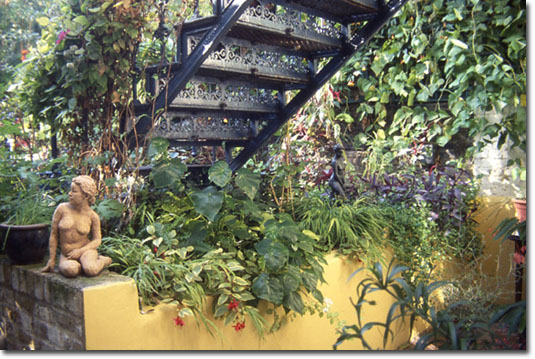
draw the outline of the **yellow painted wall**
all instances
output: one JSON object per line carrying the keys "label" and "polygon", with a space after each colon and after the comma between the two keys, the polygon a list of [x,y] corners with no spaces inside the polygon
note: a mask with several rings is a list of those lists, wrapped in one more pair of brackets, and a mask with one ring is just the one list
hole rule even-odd
{"label": "yellow painted wall", "polygon": [[[337,338],[336,328],[325,315],[322,319],[317,315],[298,316],[294,320],[288,323],[275,333],[266,335],[264,339],[259,339],[256,330],[246,317],[246,328],[238,333],[230,326],[224,326],[217,320],[224,339],[211,337],[202,325],[198,326],[192,317],[185,318],[185,326],[176,327],[172,319],[176,317],[176,307],[172,305],[158,305],[146,314],[141,314],[138,308],[136,287],[133,280],[128,283],[120,283],[97,287],[92,287],[84,291],[84,312],[86,324],[86,348],[92,350],[331,350]],[[349,276],[362,265],[332,255],[327,258],[328,264],[325,269],[325,278],[328,284],[321,288],[325,297],[332,300],[331,312],[336,312],[349,324],[353,324],[357,318],[350,301],[350,297],[356,298],[356,285],[364,277],[360,274],[348,281]],[[387,312],[392,300],[385,295],[378,294],[375,298],[381,306],[370,306],[363,317],[365,321],[384,321]],[[397,327],[400,333],[394,343],[390,343],[387,348],[395,349],[408,339],[408,326]],[[374,347],[382,347],[382,333],[372,331],[367,338]],[[363,349],[358,339],[342,344],[338,349],[345,350]],[[269,320],[273,317],[265,316]]]}
{"label": "yellow painted wall", "polygon": [[[172,305],[159,305],[145,314],[139,313],[137,289],[133,280],[126,283],[119,283],[89,288],[84,291],[84,304],[86,348],[90,350],[331,350],[337,338],[336,328],[325,316],[321,318],[317,315],[298,316],[274,334],[269,334],[263,339],[259,339],[255,329],[250,321],[246,319],[246,328],[238,333],[230,326],[224,326],[217,320],[224,338],[211,337],[201,323],[198,327],[193,317],[185,318],[185,325],[177,328],[172,319],[176,317],[176,307]],[[481,225],[479,229],[485,238],[485,260],[479,263],[491,279],[488,285],[509,285],[512,293],[514,286],[511,270],[512,243],[502,243],[492,240],[492,231],[503,218],[515,215],[509,199],[498,197],[482,198],[481,209],[476,216]],[[348,282],[348,277],[362,265],[331,254],[327,258],[328,264],[325,268],[325,278],[328,284],[321,287],[322,293],[333,301],[330,312],[338,312],[340,318],[348,324],[354,324],[357,318],[349,297],[356,298],[356,286],[364,277],[363,271]],[[363,322],[374,321],[383,322],[393,300],[382,293],[373,293],[378,304],[364,309]],[[409,337],[408,325],[399,323],[395,330],[395,342],[388,343],[386,349],[396,349],[407,341]],[[371,330],[366,338],[374,348],[382,348],[382,332]],[[345,350],[363,350],[359,340],[344,342],[338,349]],[[463,269],[457,265],[451,264],[448,273],[462,273]],[[504,302],[513,302],[513,294],[503,297]]]}

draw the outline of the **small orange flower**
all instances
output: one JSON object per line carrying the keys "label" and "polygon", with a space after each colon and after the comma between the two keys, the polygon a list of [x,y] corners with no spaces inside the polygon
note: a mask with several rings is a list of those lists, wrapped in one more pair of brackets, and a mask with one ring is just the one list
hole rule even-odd
{"label": "small orange flower", "polygon": [[23,61],[26,59],[26,55],[30,52],[26,49],[22,49],[21,52],[21,61]]}

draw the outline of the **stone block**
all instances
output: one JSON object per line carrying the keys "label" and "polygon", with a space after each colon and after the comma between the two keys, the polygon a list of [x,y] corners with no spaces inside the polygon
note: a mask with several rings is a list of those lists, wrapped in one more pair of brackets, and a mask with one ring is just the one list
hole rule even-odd
{"label": "stone block", "polygon": [[48,322],[52,325],[56,326],[70,333],[72,337],[78,340],[83,340],[84,335],[83,326],[83,315],[75,315],[71,313],[64,311],[60,309],[54,308],[49,318]]}
{"label": "stone block", "polygon": [[[5,258],[1,258],[0,261],[0,285],[2,285],[7,282],[7,277],[9,270],[8,264],[6,260],[3,259]],[[0,256],[3,257],[3,256],[4,255]]]}
{"label": "stone block", "polygon": [[31,348],[33,341],[30,333],[24,331],[19,329],[15,330],[7,333],[6,342],[7,340],[6,346],[8,350],[26,350]]}
{"label": "stone block", "polygon": [[35,299],[34,298],[27,295],[21,294],[19,293],[14,296],[14,301],[16,306],[21,309],[25,312],[31,315],[34,313],[36,304],[37,304]]}
{"label": "stone block", "polygon": [[53,317],[53,311],[51,307],[44,303],[37,303],[35,309],[35,313],[34,318],[38,318],[40,320],[45,322],[49,322]]}
{"label": "stone block", "polygon": [[58,348],[55,344],[43,339],[37,338],[38,339],[34,339],[35,350],[49,351],[53,351],[58,350]]}
{"label": "stone block", "polygon": [[56,307],[73,313],[79,315],[83,315],[83,295],[81,290],[70,285],[66,284],[64,280],[58,280],[58,277],[48,279],[45,287],[44,294],[46,302],[47,302]]}
{"label": "stone block", "polygon": [[33,295],[37,300],[41,301],[45,301],[46,299],[45,293],[46,281],[43,277],[37,277],[35,281],[34,279],[33,286]]}
{"label": "stone block", "polygon": [[0,303],[8,303],[13,304],[14,302],[14,293],[12,289],[11,291],[11,288],[4,286],[0,286]]}
{"label": "stone block", "polygon": [[33,320],[32,319],[32,314],[27,312],[21,308],[19,306],[18,310],[19,320],[18,324],[20,328],[24,331],[29,334],[33,331],[32,324]]}
{"label": "stone block", "polygon": [[15,291],[19,291],[20,287],[20,272],[12,268],[11,272],[10,270],[10,275],[8,281],[9,281],[11,286]]}
{"label": "stone block", "polygon": [[59,328],[55,326],[48,324],[46,340],[50,342],[55,344],[58,347],[63,347],[63,340],[64,338],[63,331]]}
{"label": "stone block", "polygon": [[48,328],[49,326],[47,322],[33,317],[33,321],[32,325],[33,329],[32,334],[34,338],[44,339],[48,338]]}
{"label": "stone block", "polygon": [[85,345],[80,341],[76,340],[73,338],[68,338],[68,339],[65,345],[65,350],[77,350],[77,351],[81,350],[85,350]]}

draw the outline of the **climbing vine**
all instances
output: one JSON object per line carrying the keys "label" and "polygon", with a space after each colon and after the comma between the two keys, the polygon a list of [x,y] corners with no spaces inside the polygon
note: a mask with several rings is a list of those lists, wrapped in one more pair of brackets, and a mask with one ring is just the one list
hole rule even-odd
{"label": "climbing vine", "polygon": [[[306,129],[306,134],[298,138],[310,144],[326,136],[327,141],[319,141],[323,144],[343,141],[349,147],[377,148],[381,159],[369,155],[377,166],[383,160],[390,161],[408,150],[417,149],[426,144],[442,147],[449,145],[460,132],[473,142],[468,146],[471,154],[496,138],[500,147],[508,141],[522,150],[526,150],[526,19],[525,2],[501,0],[491,2],[475,0],[419,0],[408,2],[388,24],[372,38],[366,47],[357,53],[316,97],[324,97],[323,101],[315,101],[297,115],[291,124],[294,130]],[[491,120],[490,111],[504,115],[500,121]],[[522,166],[525,176],[525,164],[517,163]]]}

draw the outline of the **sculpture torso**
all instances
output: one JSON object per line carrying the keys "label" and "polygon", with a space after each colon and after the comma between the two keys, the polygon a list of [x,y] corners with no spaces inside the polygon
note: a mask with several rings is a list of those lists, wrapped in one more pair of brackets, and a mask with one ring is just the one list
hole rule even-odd
{"label": "sculpture torso", "polygon": [[67,255],[71,250],[81,248],[88,244],[90,240],[88,236],[91,230],[93,220],[91,217],[97,214],[92,210],[89,212],[81,213],[72,208],[68,203],[63,203],[58,208],[59,220],[58,224],[59,234],[59,241],[62,255]]}

